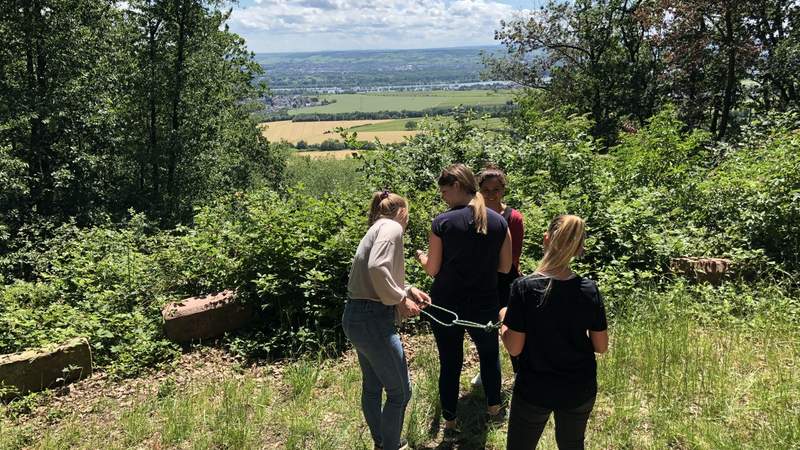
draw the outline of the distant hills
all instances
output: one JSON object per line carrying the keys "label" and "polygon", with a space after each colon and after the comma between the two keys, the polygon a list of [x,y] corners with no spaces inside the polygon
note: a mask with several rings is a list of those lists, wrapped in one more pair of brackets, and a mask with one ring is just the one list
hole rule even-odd
{"label": "distant hills", "polygon": [[483,68],[481,54],[504,51],[501,46],[483,46],[454,48],[397,50],[368,50],[292,53],[256,53],[256,61],[264,67],[266,74],[265,79],[271,88],[280,90],[334,88],[347,89],[377,87],[388,87],[478,82]]}

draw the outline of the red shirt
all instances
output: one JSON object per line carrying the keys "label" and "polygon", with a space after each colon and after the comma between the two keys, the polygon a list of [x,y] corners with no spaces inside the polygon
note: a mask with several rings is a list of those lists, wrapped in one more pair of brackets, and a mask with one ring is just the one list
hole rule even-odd
{"label": "red shirt", "polygon": [[519,270],[520,260],[524,235],[524,219],[522,215],[518,210],[508,207],[512,211],[508,220],[507,220],[512,240],[512,261],[514,266]]}

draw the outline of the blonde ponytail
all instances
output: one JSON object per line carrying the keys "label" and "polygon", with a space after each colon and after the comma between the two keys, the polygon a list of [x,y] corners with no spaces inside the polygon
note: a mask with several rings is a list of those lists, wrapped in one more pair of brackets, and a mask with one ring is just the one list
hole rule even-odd
{"label": "blonde ponytail", "polygon": [[543,258],[535,271],[542,273],[551,273],[568,268],[573,257],[577,256],[582,247],[585,236],[585,221],[580,217],[573,215],[558,215],[551,223],[548,229],[548,244]]}
{"label": "blonde ponytail", "polygon": [[476,230],[479,234],[488,234],[488,223],[487,210],[484,199],[482,194],[478,192],[468,205],[472,208],[473,214],[473,219]]}
{"label": "blonde ponytail", "polygon": [[540,307],[547,302],[553,286],[553,279],[544,274],[557,272],[568,268],[571,261],[581,251],[585,237],[585,221],[580,217],[573,215],[559,215],[552,220],[548,228],[548,244],[543,258],[537,267],[533,277],[538,278],[543,277],[548,279],[548,283],[542,294],[538,304]]}
{"label": "blonde ponytail", "polygon": [[438,180],[438,186],[450,186],[457,182],[463,191],[475,197],[467,205],[472,209],[473,215],[473,219],[476,230],[479,234],[488,234],[488,222],[487,211],[484,198],[478,191],[478,184],[473,173],[467,166],[459,163],[446,167],[442,172]]}

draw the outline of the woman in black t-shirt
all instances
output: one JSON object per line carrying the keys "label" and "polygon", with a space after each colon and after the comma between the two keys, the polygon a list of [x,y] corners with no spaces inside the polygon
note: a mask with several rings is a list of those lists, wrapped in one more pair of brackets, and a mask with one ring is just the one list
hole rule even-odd
{"label": "woman in black t-shirt", "polygon": [[520,366],[516,378],[512,398],[507,439],[507,450],[535,449],[551,413],[555,413],[556,439],[559,449],[583,449],[587,422],[594,404],[597,388],[595,353],[604,353],[608,347],[607,325],[603,301],[595,282],[579,276],[570,269],[571,258],[582,254],[585,235],[585,224],[582,218],[571,215],[560,215],[553,220],[544,236],[544,257],[533,275],[517,279],[512,286],[508,307],[501,310],[500,314],[503,319],[501,338],[510,355],[520,355]]}
{"label": "woman in black t-shirt", "polygon": [[[461,163],[447,167],[438,179],[441,196],[451,209],[436,217],[432,223],[428,254],[418,251],[417,256],[428,274],[434,278],[431,294],[432,302],[457,313],[459,318],[481,323],[497,320],[499,307],[498,292],[498,272],[509,273],[512,261],[511,240],[505,220],[497,213],[487,209],[472,171]],[[444,418],[445,438],[453,438],[456,433],[456,408],[459,392],[459,382],[463,361],[464,328],[456,326],[445,327],[434,322],[432,326],[440,358],[439,394]],[[470,328],[468,332],[476,347],[480,361],[480,367],[490,418],[499,417],[501,398],[500,394],[501,382],[497,333]],[[443,315],[442,320],[451,320]]]}

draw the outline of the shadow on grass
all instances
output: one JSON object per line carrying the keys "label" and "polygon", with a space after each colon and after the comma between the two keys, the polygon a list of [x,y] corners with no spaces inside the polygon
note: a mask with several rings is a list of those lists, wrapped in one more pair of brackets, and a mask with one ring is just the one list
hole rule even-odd
{"label": "shadow on grass", "polygon": [[[434,442],[424,446],[414,447],[419,450],[444,450],[448,449],[459,450],[477,450],[486,448],[487,438],[490,427],[500,428],[506,424],[497,425],[488,423],[486,412],[487,407],[483,387],[473,385],[470,391],[459,398],[457,409],[457,421],[460,432],[455,442],[443,442],[443,430],[440,414],[432,419],[428,435]],[[502,392],[502,403],[507,408],[511,393],[511,388],[504,388]]]}

